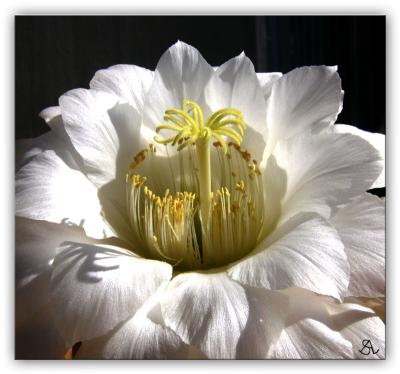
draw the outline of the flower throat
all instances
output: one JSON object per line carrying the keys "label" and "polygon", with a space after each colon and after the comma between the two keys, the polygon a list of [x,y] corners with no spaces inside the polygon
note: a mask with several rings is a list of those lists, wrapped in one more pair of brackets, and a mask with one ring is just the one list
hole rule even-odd
{"label": "flower throat", "polygon": [[[225,108],[212,113],[205,123],[202,110],[198,104],[192,101],[183,100],[181,109],[169,109],[165,111],[164,118],[165,123],[156,128],[156,132],[171,131],[176,134],[165,139],[155,136],[153,141],[166,147],[166,157],[157,157],[155,144],[150,144],[149,148],[140,152],[131,163],[127,176],[127,200],[130,223],[133,230],[135,243],[145,248],[150,257],[167,261],[180,270],[207,269],[224,265],[245,256],[256,245],[264,217],[262,178],[257,163],[248,152],[240,147],[246,127],[241,111],[233,108]],[[174,147],[177,151],[172,156],[169,147]]]}

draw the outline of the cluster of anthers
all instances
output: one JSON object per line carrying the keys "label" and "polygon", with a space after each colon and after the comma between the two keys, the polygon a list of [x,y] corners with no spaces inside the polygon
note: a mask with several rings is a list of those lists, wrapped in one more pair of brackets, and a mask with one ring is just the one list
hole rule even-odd
{"label": "cluster of anthers", "polygon": [[[128,210],[135,241],[138,246],[144,246],[151,257],[167,261],[184,270],[208,268],[220,266],[235,260],[247,254],[256,244],[264,218],[262,178],[256,162],[247,151],[240,147],[246,125],[241,112],[233,108],[227,108],[216,111],[205,121],[200,106],[193,101],[183,100],[181,109],[167,109],[164,116],[165,123],[156,128],[157,133],[163,130],[176,131],[177,135],[164,139],[155,136],[154,141],[165,146],[177,146],[177,156],[156,157],[156,145],[150,144],[149,148],[138,153],[131,164],[127,176],[127,196]],[[167,180],[160,177],[164,168],[170,169],[172,177]],[[147,158],[147,166],[142,162]],[[211,143],[213,137],[217,142]]]}

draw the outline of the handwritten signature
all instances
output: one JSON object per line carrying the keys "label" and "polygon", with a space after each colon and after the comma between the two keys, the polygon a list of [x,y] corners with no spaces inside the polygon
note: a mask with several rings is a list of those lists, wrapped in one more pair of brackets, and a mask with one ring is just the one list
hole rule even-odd
{"label": "handwritten signature", "polygon": [[370,355],[371,353],[376,354],[379,352],[379,348],[375,350],[372,344],[370,339],[364,339],[362,342],[363,347],[362,348],[359,352],[364,355]]}

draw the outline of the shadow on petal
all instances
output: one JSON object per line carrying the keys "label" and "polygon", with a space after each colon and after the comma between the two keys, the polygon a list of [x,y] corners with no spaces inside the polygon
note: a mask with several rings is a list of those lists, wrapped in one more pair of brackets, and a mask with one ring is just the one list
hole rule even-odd
{"label": "shadow on petal", "polygon": [[62,262],[67,265],[53,278],[56,282],[63,278],[71,269],[75,267],[78,262],[81,262],[76,273],[76,277],[78,281],[93,283],[99,282],[103,280],[102,273],[104,272],[114,270],[119,268],[119,265],[105,265],[101,263],[104,260],[112,258],[121,255],[121,252],[108,248],[90,245],[86,245],[82,243],[64,242],[62,248],[63,252],[58,255],[58,261]]}
{"label": "shadow on petal", "polygon": [[119,146],[116,158],[115,177],[114,179],[100,187],[98,191],[98,195],[102,208],[102,212],[105,219],[119,238],[129,243],[131,247],[136,243],[132,243],[132,235],[127,214],[126,203],[125,179],[129,164],[139,149],[141,143],[140,128],[140,115],[136,109],[129,104],[126,103],[122,104],[117,104],[107,112],[117,134]]}
{"label": "shadow on petal", "polygon": [[269,155],[265,168],[263,172],[264,186],[265,191],[264,196],[265,216],[263,230],[260,236],[261,240],[269,234],[275,229],[281,215],[282,207],[282,202],[287,190],[287,174],[284,169],[280,168],[274,155]]}

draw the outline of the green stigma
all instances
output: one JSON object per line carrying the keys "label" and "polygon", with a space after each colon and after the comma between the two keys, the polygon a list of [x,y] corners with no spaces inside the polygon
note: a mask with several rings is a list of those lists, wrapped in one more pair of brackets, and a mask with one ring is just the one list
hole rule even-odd
{"label": "green stigma", "polygon": [[233,108],[225,108],[212,113],[205,124],[203,113],[199,105],[195,102],[187,100],[182,100],[182,109],[169,109],[165,111],[164,120],[168,123],[160,125],[156,129],[157,134],[162,130],[176,131],[176,135],[166,139],[162,139],[157,136],[153,137],[157,143],[164,144],[170,143],[174,146],[178,143],[178,151],[184,148],[189,144],[195,144],[199,141],[208,142],[211,138],[215,138],[221,145],[226,154],[228,146],[224,137],[228,138],[238,145],[241,144],[246,124],[240,111]]}

